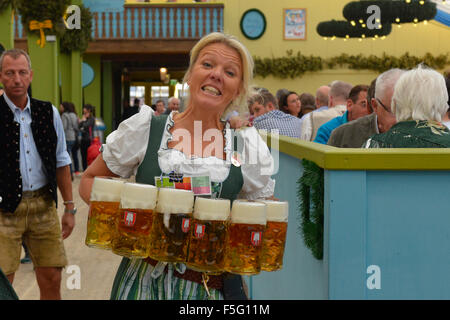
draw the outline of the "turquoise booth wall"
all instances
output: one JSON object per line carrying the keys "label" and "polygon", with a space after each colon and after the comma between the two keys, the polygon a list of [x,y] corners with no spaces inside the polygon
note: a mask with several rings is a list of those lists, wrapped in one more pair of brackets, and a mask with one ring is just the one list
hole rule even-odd
{"label": "turquoise booth wall", "polygon": [[286,300],[291,299],[328,299],[327,268],[327,260],[318,260],[313,257],[309,249],[305,246],[299,229],[296,190],[297,186],[296,182],[303,173],[303,169],[301,165],[301,160],[280,152],[279,157],[279,169],[277,174],[273,177],[276,181],[275,196],[282,200],[289,202],[289,210],[287,239],[282,270],[273,272],[262,272],[258,275],[250,277],[249,284],[252,299]]}
{"label": "turquoise booth wall", "polygon": [[[376,300],[381,299],[450,299],[450,211],[448,204],[450,197],[450,150],[438,149],[384,149],[377,150],[341,149],[304,142],[291,144],[291,140],[281,146],[279,156],[279,171],[273,176],[276,180],[275,197],[289,201],[289,220],[283,270],[275,272],[264,272],[248,278],[251,299],[334,299]],[[305,246],[299,228],[299,216],[296,181],[303,173],[299,154],[324,168],[324,260],[316,260]],[[287,153],[283,152],[287,147],[295,147]],[[365,162],[368,168],[363,168]]]}

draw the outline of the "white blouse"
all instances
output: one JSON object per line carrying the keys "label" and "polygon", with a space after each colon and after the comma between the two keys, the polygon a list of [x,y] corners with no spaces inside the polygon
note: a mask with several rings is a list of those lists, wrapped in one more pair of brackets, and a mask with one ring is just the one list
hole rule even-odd
{"label": "white blouse", "polygon": [[[108,135],[103,150],[103,158],[108,168],[114,173],[124,178],[128,178],[136,173],[146,154],[153,111],[150,107],[144,106],[139,112],[121,123],[117,130]],[[274,192],[275,182],[271,177],[274,167],[273,159],[267,146],[254,127],[237,130],[238,140],[243,141],[240,155],[241,169],[243,177],[243,186],[239,198],[244,198],[252,200],[272,196]],[[226,180],[230,171],[233,152],[232,139],[232,133],[227,122],[225,133],[225,160],[213,156],[202,158],[193,156],[190,158],[177,149],[168,148],[167,143],[173,137],[169,130],[173,125],[173,118],[174,112],[172,112],[167,119],[158,154],[158,161],[162,172],[167,174],[173,171],[190,176],[196,176],[209,175],[212,182],[222,182]]]}

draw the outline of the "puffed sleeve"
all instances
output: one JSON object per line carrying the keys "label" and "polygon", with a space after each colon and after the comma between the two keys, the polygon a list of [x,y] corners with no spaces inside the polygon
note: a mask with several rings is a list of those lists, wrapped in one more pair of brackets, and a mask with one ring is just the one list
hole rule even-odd
{"label": "puffed sleeve", "polygon": [[261,137],[258,132],[253,126],[239,131],[238,134],[238,139],[242,139],[243,143],[243,146],[241,154],[241,167],[244,181],[242,189],[238,197],[253,200],[261,198],[270,197],[274,195],[275,181],[270,177],[274,172],[274,161],[265,141]]}
{"label": "puffed sleeve", "polygon": [[140,111],[131,117],[120,123],[119,128],[107,136],[106,143],[103,147],[103,158],[108,168],[114,173],[124,178],[128,178],[136,173],[138,166],[144,159],[147,149],[149,137],[151,120],[154,111],[149,106],[143,106]]}

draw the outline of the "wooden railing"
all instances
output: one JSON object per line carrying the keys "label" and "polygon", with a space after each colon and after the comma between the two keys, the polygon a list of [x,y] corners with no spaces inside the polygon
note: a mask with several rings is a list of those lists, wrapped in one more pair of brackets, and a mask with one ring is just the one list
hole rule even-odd
{"label": "wooden railing", "polygon": [[[156,39],[160,40],[167,39],[175,40],[179,39],[188,40],[193,40],[198,39],[211,32],[218,31],[223,31],[223,4],[134,4],[130,5],[125,5],[123,12],[93,12],[93,25],[92,36],[94,40],[121,40]],[[16,15],[15,22],[15,39],[21,39],[25,38],[24,28]]]}

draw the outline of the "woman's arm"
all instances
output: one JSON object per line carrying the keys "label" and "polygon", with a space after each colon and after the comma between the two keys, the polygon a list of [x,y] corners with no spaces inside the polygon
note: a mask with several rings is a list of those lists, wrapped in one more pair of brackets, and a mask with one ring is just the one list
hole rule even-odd
{"label": "woman's arm", "polygon": [[88,204],[90,203],[90,198],[92,187],[93,181],[96,176],[102,176],[117,177],[119,176],[110,171],[103,159],[102,154],[100,154],[82,175],[79,187],[79,193],[82,199]]}

